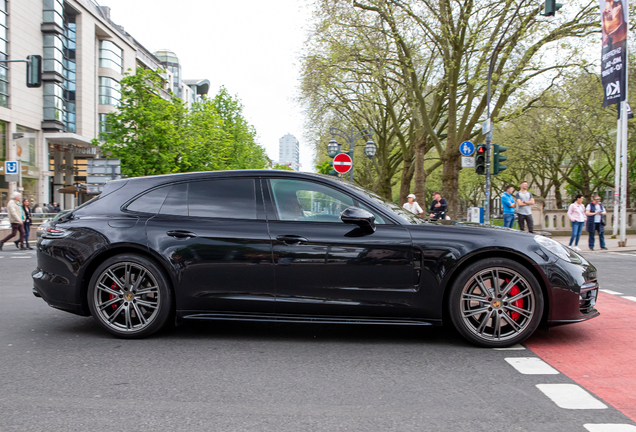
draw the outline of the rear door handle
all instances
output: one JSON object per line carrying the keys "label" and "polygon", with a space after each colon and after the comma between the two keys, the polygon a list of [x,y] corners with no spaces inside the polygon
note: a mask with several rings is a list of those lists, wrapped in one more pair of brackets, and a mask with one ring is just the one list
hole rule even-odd
{"label": "rear door handle", "polygon": [[189,231],[179,230],[170,230],[172,231],[167,231],[167,235],[172,237],[181,239],[184,238],[193,238],[197,237],[197,234]]}
{"label": "rear door handle", "polygon": [[280,235],[276,237],[277,240],[282,242],[288,245],[297,245],[303,243],[307,243],[307,239],[303,237],[295,235]]}

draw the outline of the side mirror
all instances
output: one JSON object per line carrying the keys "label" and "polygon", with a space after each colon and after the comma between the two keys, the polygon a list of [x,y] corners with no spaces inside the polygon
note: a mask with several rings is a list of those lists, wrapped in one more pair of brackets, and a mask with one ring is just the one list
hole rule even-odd
{"label": "side mirror", "polygon": [[349,207],[342,212],[340,217],[343,222],[347,224],[353,224],[357,225],[361,228],[366,231],[375,232],[376,228],[375,223],[375,216],[370,212],[366,210],[353,206]]}

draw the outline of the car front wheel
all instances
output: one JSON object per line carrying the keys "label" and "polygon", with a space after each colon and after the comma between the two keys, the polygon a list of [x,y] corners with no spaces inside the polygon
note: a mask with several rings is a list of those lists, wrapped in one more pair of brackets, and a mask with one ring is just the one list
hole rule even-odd
{"label": "car front wheel", "polygon": [[537,328],[542,316],[544,305],[543,295],[537,280],[527,268],[512,260],[501,258],[490,258],[473,263],[461,273],[455,282],[449,297],[449,310],[454,326],[466,339],[481,347],[507,347],[521,342],[531,335]]}
{"label": "car front wheel", "polygon": [[167,279],[155,263],[143,256],[132,254],[123,254],[109,258],[97,268],[91,279],[88,291],[88,301],[91,313],[100,325],[115,336],[126,338],[140,338],[148,336],[162,328],[169,317],[172,306],[172,299]]}

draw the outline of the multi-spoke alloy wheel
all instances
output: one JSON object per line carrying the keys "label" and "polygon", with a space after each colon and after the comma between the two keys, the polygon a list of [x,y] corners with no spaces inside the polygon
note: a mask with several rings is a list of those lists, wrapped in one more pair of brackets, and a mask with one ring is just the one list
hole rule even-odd
{"label": "multi-spoke alloy wheel", "polygon": [[100,324],[113,334],[124,337],[144,337],[158,330],[165,322],[171,308],[171,299],[163,273],[152,262],[141,256],[133,255],[121,255],[109,259],[100,266],[92,277],[89,292],[89,304],[92,314]]}
{"label": "multi-spoke alloy wheel", "polygon": [[543,296],[535,278],[526,268],[511,260],[496,258],[481,261],[471,266],[461,274],[452,290],[450,298],[450,311],[453,322],[462,335],[478,345],[492,347],[508,346],[520,342],[532,334],[538,325],[543,311]]}

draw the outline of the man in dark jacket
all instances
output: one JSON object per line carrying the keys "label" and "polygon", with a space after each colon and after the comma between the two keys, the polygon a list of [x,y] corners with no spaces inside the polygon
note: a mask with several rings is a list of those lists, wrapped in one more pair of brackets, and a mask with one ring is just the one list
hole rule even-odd
{"label": "man in dark jacket", "polygon": [[589,246],[590,250],[594,250],[594,242],[595,232],[598,231],[601,249],[607,250],[605,243],[604,234],[605,225],[604,221],[604,217],[607,213],[604,207],[600,201],[601,197],[596,194],[586,208],[585,214],[587,215],[586,228],[589,234]]}
{"label": "man in dark jacket", "polygon": [[435,219],[445,219],[446,214],[447,210],[447,201],[441,197],[441,193],[436,190],[433,194],[433,200],[430,207],[430,213],[429,217]]}

